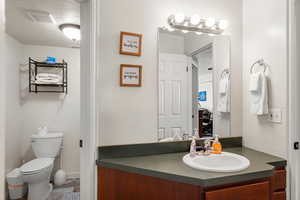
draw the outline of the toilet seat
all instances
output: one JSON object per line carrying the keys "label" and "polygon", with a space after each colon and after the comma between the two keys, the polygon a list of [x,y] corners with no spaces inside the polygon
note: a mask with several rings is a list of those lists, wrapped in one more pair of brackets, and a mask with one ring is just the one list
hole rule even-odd
{"label": "toilet seat", "polygon": [[37,158],[39,159],[35,159],[26,163],[22,166],[21,166],[20,170],[22,174],[27,174],[27,175],[31,174],[35,174],[47,169],[53,165],[54,159],[52,158]]}

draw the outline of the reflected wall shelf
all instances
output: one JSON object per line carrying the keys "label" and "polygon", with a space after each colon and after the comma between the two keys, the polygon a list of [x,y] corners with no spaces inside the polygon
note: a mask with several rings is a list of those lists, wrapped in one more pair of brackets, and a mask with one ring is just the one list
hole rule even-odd
{"label": "reflected wall shelf", "polygon": [[[36,61],[31,58],[29,58],[29,92],[32,93],[66,93],[67,95],[68,89],[68,78],[67,80],[68,72],[68,65],[63,59],[62,63],[52,63],[42,62]],[[51,72],[52,73],[61,77],[60,81],[56,83],[50,83],[44,82],[42,83],[38,81],[37,76],[40,73],[49,73],[50,70]]]}

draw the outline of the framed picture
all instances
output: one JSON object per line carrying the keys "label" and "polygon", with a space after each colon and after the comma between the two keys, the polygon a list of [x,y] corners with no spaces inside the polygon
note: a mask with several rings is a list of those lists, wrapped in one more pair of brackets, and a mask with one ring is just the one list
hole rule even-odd
{"label": "framed picture", "polygon": [[206,102],[207,100],[207,91],[200,91],[198,95],[198,97],[199,95],[198,100],[202,102]]}
{"label": "framed picture", "polygon": [[138,65],[130,65],[122,64],[120,68],[120,86],[135,87],[141,87],[142,77],[142,66]]}
{"label": "framed picture", "polygon": [[140,34],[124,32],[121,32],[120,37],[120,54],[122,54],[134,56],[141,56],[142,40],[142,35]]}

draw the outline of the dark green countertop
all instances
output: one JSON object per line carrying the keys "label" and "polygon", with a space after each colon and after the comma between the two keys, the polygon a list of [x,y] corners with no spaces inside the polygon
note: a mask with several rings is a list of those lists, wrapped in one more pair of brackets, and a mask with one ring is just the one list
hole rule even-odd
{"label": "dark green countertop", "polygon": [[250,163],[249,168],[240,172],[230,173],[224,173],[208,172],[194,169],[187,166],[183,163],[182,158],[187,152],[174,153],[153,155],[122,158],[101,159],[97,161],[97,165],[101,166],[149,176],[180,182],[207,187],[230,183],[246,181],[269,177],[273,175],[274,171],[274,166],[286,166],[286,160],[281,158],[243,147],[236,148],[226,148],[224,151],[242,155],[249,159]]}

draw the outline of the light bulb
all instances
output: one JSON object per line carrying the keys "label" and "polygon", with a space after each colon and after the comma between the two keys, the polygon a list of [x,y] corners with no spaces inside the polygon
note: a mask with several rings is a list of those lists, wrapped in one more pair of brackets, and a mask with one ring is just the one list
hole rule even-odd
{"label": "light bulb", "polygon": [[170,32],[172,32],[176,30],[172,27],[168,27],[167,30]]}
{"label": "light bulb", "polygon": [[186,30],[182,30],[183,33],[188,33],[190,31]]}
{"label": "light bulb", "polygon": [[195,26],[199,24],[201,20],[199,15],[195,14],[190,18],[190,23]]}
{"label": "light bulb", "polygon": [[174,18],[176,23],[180,23],[179,24],[183,23],[185,19],[185,15],[182,13],[177,13]]}
{"label": "light bulb", "polygon": [[211,33],[207,35],[210,36],[212,37],[216,35]]}
{"label": "light bulb", "polygon": [[200,32],[194,32],[198,35],[202,35],[204,33]]}
{"label": "light bulb", "polygon": [[165,31],[169,29],[165,26],[162,26],[160,29]]}
{"label": "light bulb", "polygon": [[214,18],[207,18],[205,22],[205,26],[207,27],[211,27],[215,25],[216,21]]}
{"label": "light bulb", "polygon": [[230,23],[226,20],[220,20],[218,24],[218,28],[220,29],[224,29],[223,30],[227,28],[229,24]]}
{"label": "light bulb", "polygon": [[64,27],[63,32],[65,35],[67,37],[71,40],[75,41],[79,41],[81,37],[80,36],[80,30],[78,29],[76,29],[72,27],[67,27],[69,28],[65,28]]}

